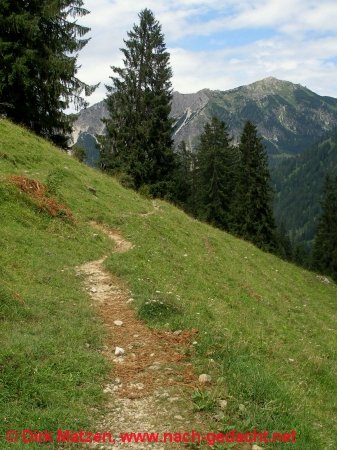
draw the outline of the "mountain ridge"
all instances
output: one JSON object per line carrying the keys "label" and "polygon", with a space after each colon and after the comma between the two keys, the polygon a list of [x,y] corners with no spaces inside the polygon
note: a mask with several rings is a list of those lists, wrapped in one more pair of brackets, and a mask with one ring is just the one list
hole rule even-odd
{"label": "mountain ridge", "polygon": [[[225,122],[233,135],[234,142],[238,141],[244,122],[250,119],[256,126],[263,139],[269,154],[274,156],[286,154],[293,155],[299,153],[313,144],[330,129],[337,125],[337,99],[326,96],[321,96],[301,85],[272,77],[268,77],[253,83],[224,91],[205,88],[194,93],[184,94],[177,91],[173,92],[171,116],[174,120],[173,134],[175,145],[184,140],[191,149],[195,148],[205,125],[214,115]],[[104,126],[100,119],[109,115],[103,99],[102,101],[80,112],[79,116],[75,123],[72,137],[73,142],[77,142],[81,134],[93,135],[104,133]]]}

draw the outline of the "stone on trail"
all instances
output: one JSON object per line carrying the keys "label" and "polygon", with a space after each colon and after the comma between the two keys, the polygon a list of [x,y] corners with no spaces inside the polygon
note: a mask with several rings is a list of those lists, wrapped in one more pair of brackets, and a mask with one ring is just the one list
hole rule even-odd
{"label": "stone on trail", "polygon": [[125,350],[124,349],[120,347],[116,347],[115,350],[115,354],[116,356],[120,356],[124,354],[125,352]]}
{"label": "stone on trail", "polygon": [[228,403],[227,400],[219,400],[219,402],[218,402],[221,409],[225,409],[226,408]]}
{"label": "stone on trail", "polygon": [[123,324],[124,323],[120,320],[116,320],[112,323],[114,323],[114,325],[118,326],[122,326]]}
{"label": "stone on trail", "polygon": [[203,384],[207,384],[211,383],[211,379],[212,380],[210,375],[206,374],[201,374],[199,377],[199,383]]}
{"label": "stone on trail", "polygon": [[150,366],[147,368],[150,370],[159,370],[161,369],[160,365],[155,364]]}

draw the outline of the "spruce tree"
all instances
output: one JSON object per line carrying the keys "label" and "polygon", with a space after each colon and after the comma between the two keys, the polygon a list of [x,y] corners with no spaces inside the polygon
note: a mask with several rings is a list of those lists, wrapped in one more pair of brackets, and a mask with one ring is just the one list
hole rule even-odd
{"label": "spruce tree", "polygon": [[67,133],[71,132],[71,118],[63,112],[73,101],[78,108],[85,105],[80,93],[90,94],[94,88],[87,85],[79,80],[76,76],[78,70],[77,61],[77,52],[83,48],[89,39],[82,38],[90,29],[78,25],[76,19],[88,13],[83,7],[83,0],[44,0],[16,1],[0,0],[0,111],[14,121],[26,125],[38,134],[50,139],[59,144],[65,144]]}
{"label": "spruce tree", "polygon": [[197,184],[196,203],[196,215],[200,218],[220,228],[229,230],[231,221],[231,214],[232,196],[236,181],[237,159],[237,150],[231,145],[231,139],[226,124],[213,116],[210,123],[207,123],[200,138],[200,143],[197,148],[196,155],[197,164],[196,173]]}
{"label": "spruce tree", "polygon": [[193,185],[193,175],[195,160],[194,156],[191,150],[188,149],[185,141],[181,141],[178,146],[176,152],[176,168],[173,175],[173,185],[174,183],[173,199],[175,203],[187,211],[191,210],[190,209],[190,202],[192,193]]}
{"label": "spruce tree", "polygon": [[337,176],[334,178],[327,176],[325,181],[322,204],[322,212],[318,226],[314,243],[313,256],[313,265],[316,270],[331,276],[337,283]]}
{"label": "spruce tree", "polygon": [[110,117],[105,120],[107,131],[106,137],[100,138],[102,167],[113,172],[124,172],[131,176],[136,190],[143,185],[149,185],[153,195],[163,195],[171,178],[175,162],[174,154],[172,148],[172,122],[169,117],[172,95],[171,83],[172,71],[169,64],[169,53],[167,52],[160,24],[149,9],[145,9],[139,13],[139,25],[134,25],[132,30],[127,33],[128,39],[124,40],[125,48],[121,49],[123,56],[123,67],[111,67],[114,75],[110,77],[113,85],[107,87],[108,93],[106,101]]}
{"label": "spruce tree", "polygon": [[240,167],[233,211],[234,218],[233,225],[233,231],[239,236],[252,242],[256,245],[266,250],[275,251],[277,247],[275,235],[275,226],[272,207],[272,192],[266,151],[262,142],[261,137],[258,136],[256,127],[248,120],[244,127],[240,140],[239,148],[240,154]]}

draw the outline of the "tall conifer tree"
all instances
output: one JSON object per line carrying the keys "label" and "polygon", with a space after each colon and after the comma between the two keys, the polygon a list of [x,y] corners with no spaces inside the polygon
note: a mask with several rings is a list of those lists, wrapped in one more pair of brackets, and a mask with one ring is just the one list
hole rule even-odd
{"label": "tall conifer tree", "polygon": [[16,1],[0,0],[0,110],[17,123],[24,124],[37,133],[59,144],[66,144],[66,134],[71,132],[71,118],[63,112],[73,100],[79,108],[85,105],[80,93],[90,94],[94,88],[87,85],[79,80],[76,76],[78,70],[77,61],[77,52],[83,48],[89,39],[82,38],[90,29],[79,25],[75,19],[89,13],[83,6],[83,0],[47,0]]}
{"label": "tall conifer tree", "polygon": [[105,122],[107,127],[107,137],[100,138],[101,148],[101,157],[103,168],[116,172],[124,172],[131,176],[137,189],[144,184],[149,185],[153,193],[162,195],[165,183],[169,182],[174,166],[174,156],[171,137],[172,127],[172,122],[169,117],[172,95],[171,82],[172,72],[169,62],[169,53],[167,52],[160,24],[149,9],[145,9],[139,13],[139,25],[134,25],[132,30],[127,33],[128,39],[124,40],[125,48],[121,49],[124,57],[123,61],[124,67],[113,67],[112,86],[107,86],[108,94],[106,101],[110,116]]}
{"label": "tall conifer tree", "polygon": [[173,199],[179,206],[183,208],[187,211],[191,211],[191,204],[190,204],[193,186],[193,175],[194,169],[195,159],[194,155],[190,149],[188,149],[185,141],[181,141],[178,146],[176,152],[176,169],[173,175],[173,180],[174,188],[172,201]]}
{"label": "tall conifer tree", "polygon": [[233,212],[234,216],[233,231],[239,236],[251,241],[256,245],[267,250],[276,250],[277,246],[275,235],[275,226],[272,207],[272,193],[270,181],[270,176],[268,168],[267,154],[260,138],[257,134],[257,128],[248,120],[245,125],[241,136],[239,148],[241,160],[237,187]]}
{"label": "tall conifer tree", "polygon": [[231,140],[226,124],[215,117],[213,117],[210,123],[206,124],[204,131],[200,138],[200,143],[197,149],[196,154],[197,166],[196,171],[197,187],[196,212],[197,216],[218,227],[229,230],[231,221],[231,210],[232,198],[236,180],[237,162],[237,150],[232,146]]}
{"label": "tall conifer tree", "polygon": [[337,283],[337,176],[334,178],[327,176],[325,182],[322,205],[322,213],[317,230],[314,244],[313,259],[314,268],[321,272],[331,275]]}

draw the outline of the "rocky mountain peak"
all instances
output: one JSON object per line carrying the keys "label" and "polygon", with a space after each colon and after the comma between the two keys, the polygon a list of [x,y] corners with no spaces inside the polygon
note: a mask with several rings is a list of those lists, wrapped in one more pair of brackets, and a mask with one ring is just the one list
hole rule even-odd
{"label": "rocky mountain peak", "polygon": [[255,82],[246,86],[246,90],[252,95],[256,98],[263,98],[264,96],[273,95],[280,93],[288,94],[302,86],[297,85],[288,81],[280,80],[274,77],[268,77],[261,80]]}

